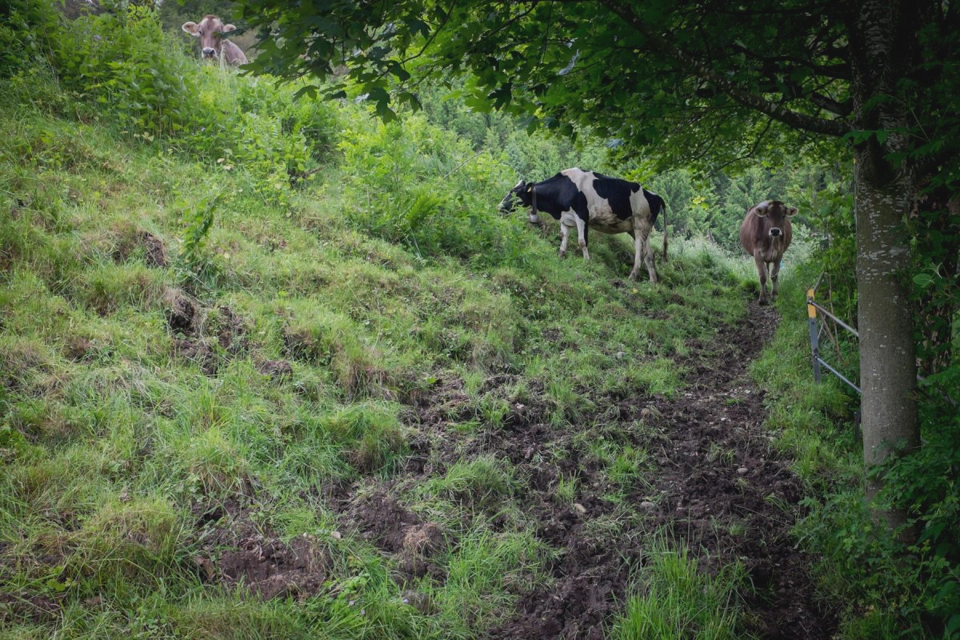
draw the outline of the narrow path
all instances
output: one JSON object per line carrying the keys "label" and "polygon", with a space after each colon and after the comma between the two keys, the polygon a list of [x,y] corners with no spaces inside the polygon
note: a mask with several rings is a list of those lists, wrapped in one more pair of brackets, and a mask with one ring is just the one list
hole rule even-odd
{"label": "narrow path", "polygon": [[[604,628],[621,609],[627,594],[627,568],[641,559],[650,546],[649,533],[662,528],[686,544],[708,571],[738,560],[744,564],[755,590],[745,602],[751,632],[761,639],[829,639],[836,627],[834,617],[818,608],[809,569],[812,560],[797,550],[789,534],[802,492],[801,481],[789,470],[790,462],[777,451],[764,425],[763,392],[749,379],[748,368],[775,331],[778,319],[775,310],[751,303],[747,317],[736,327],[721,327],[710,344],[696,344],[683,363],[688,387],[676,398],[631,398],[615,401],[618,419],[609,434],[621,444],[646,449],[655,459],[655,470],[645,476],[653,483],[629,497],[629,503],[645,516],[642,523],[607,532],[598,523],[608,526],[622,516],[622,508],[608,498],[604,475],[579,459],[568,435],[521,421],[493,447],[501,451],[526,451],[511,456],[515,464],[531,473],[531,489],[523,499],[540,523],[539,536],[564,552],[552,568],[552,584],[522,596],[516,615],[487,636],[499,639],[602,639]],[[577,506],[564,508],[551,501],[553,487],[560,476],[581,478]],[[547,447],[554,452],[567,446],[571,457],[548,467],[524,465],[524,458]],[[634,433],[629,428],[641,419],[656,433]]]}
{"label": "narrow path", "polygon": [[668,527],[692,549],[702,549],[704,560],[717,566],[739,559],[745,566],[755,591],[746,602],[755,633],[763,639],[829,639],[837,626],[834,616],[818,607],[809,570],[812,559],[796,549],[790,534],[803,486],[790,469],[791,462],[776,450],[772,436],[764,427],[766,415],[762,393],[748,376],[748,367],[773,335],[778,319],[774,309],[751,304],[746,320],[737,327],[722,327],[712,344],[699,346],[687,363],[689,388],[676,400],[657,404],[661,424],[669,440],[659,451],[656,484],[662,497],[655,518],[658,525]]}

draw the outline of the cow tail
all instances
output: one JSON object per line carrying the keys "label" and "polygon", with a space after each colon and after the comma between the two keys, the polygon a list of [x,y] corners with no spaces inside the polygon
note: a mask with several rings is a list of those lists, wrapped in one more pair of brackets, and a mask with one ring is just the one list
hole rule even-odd
{"label": "cow tail", "polygon": [[663,262],[666,263],[668,262],[667,252],[668,244],[668,236],[667,213],[666,209],[667,209],[665,201],[661,198],[662,207],[663,213],[663,231],[664,235],[663,242]]}

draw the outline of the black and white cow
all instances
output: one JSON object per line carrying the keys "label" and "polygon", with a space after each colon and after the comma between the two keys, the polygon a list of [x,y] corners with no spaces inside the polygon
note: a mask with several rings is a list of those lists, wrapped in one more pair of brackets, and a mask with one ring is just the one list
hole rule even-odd
{"label": "black and white cow", "polygon": [[538,213],[543,211],[560,221],[562,238],[559,254],[565,258],[570,228],[576,227],[580,247],[585,259],[589,259],[588,244],[588,229],[593,229],[607,234],[628,233],[633,237],[635,246],[635,262],[629,278],[636,279],[642,259],[646,265],[651,282],[658,282],[653,252],[647,239],[660,212],[664,212],[663,261],[667,262],[667,236],[665,202],[660,196],[643,188],[640,184],[610,177],[594,172],[572,168],[560,172],[548,180],[536,183],[519,182],[501,201],[498,209],[504,213],[512,212],[520,205],[530,208],[529,221],[534,224],[540,224]]}

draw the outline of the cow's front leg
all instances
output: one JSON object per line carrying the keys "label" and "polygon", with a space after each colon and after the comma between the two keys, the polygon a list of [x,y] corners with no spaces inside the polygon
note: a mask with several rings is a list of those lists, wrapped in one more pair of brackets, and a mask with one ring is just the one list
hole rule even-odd
{"label": "cow's front leg", "polygon": [[561,231],[561,235],[562,239],[559,251],[559,258],[565,258],[567,249],[568,240],[570,228],[567,224],[561,221],[560,227]]}
{"label": "cow's front leg", "polygon": [[633,267],[628,277],[631,280],[636,280],[640,265],[643,259],[643,242],[639,235],[632,230],[627,231],[635,243],[635,255]]}
{"label": "cow's front leg", "polygon": [[578,217],[576,219],[576,224],[578,235],[578,243],[585,260],[589,260],[590,258],[587,245],[588,239],[588,227],[582,218]]}
{"label": "cow's front leg", "polygon": [[778,294],[778,277],[781,261],[777,259],[770,263],[769,273],[770,271],[770,278],[772,282],[771,291],[771,300],[776,301]]}
{"label": "cow's front leg", "polygon": [[755,255],[755,260],[758,272],[761,288],[758,304],[765,305],[767,301],[767,290],[766,285],[768,277],[766,263],[758,251]]}
{"label": "cow's front leg", "polygon": [[655,261],[653,251],[649,241],[650,228],[640,234],[642,242],[642,247],[644,259],[648,271],[650,282],[654,284],[658,282],[658,278],[655,266]]}

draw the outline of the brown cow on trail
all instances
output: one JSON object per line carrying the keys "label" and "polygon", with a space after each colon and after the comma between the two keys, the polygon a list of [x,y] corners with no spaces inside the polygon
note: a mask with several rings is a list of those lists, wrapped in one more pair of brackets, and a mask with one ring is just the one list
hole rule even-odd
{"label": "brown cow on trail", "polygon": [[248,61],[244,53],[236,44],[224,38],[223,34],[237,30],[233,24],[224,24],[216,15],[206,15],[199,24],[192,22],[187,22],[182,25],[183,31],[201,39],[201,58],[206,59],[214,59],[232,66],[246,65]]}
{"label": "brown cow on trail", "polygon": [[762,202],[748,210],[740,230],[740,241],[745,251],[755,259],[760,281],[761,289],[758,303],[762,305],[766,304],[768,267],[772,284],[772,300],[776,299],[778,288],[778,275],[782,258],[792,239],[790,217],[797,213],[797,207],[787,207],[783,202],[774,200]]}

